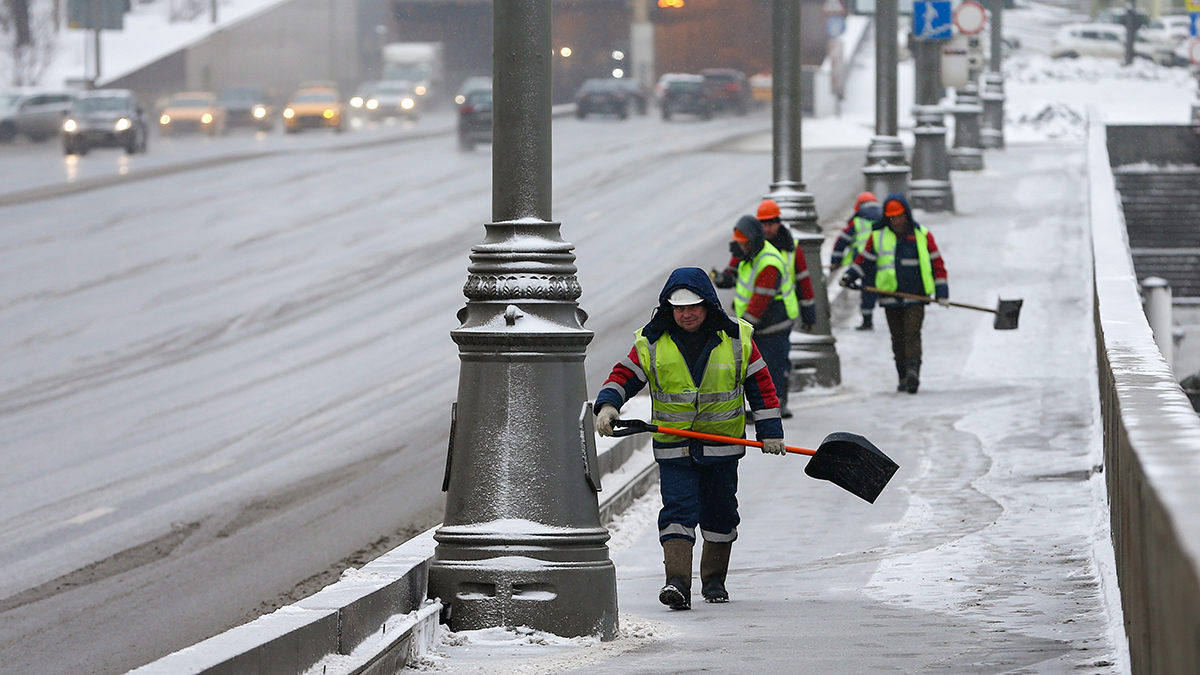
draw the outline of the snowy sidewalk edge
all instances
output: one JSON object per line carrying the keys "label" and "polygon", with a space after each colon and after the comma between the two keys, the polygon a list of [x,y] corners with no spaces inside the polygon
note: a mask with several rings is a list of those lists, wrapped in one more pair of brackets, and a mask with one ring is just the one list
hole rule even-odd
{"label": "snowy sidewalk edge", "polygon": [[[371,675],[396,672],[416,657],[428,653],[436,632],[442,603],[427,598],[428,569],[436,545],[433,536],[439,524],[358,569],[347,569],[337,582],[298,602],[130,671],[128,675],[298,675],[311,672],[348,675]],[[597,438],[597,455],[602,479],[614,484],[605,487],[600,505],[601,522],[606,525],[657,482],[657,466],[650,452],[639,452],[648,444],[649,434],[620,438]],[[625,416],[643,416],[649,412],[649,397],[640,396],[627,403]]]}

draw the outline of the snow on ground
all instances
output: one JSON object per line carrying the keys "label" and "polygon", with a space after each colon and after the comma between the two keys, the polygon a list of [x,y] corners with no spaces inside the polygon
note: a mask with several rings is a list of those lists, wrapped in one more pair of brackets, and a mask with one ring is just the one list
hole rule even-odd
{"label": "snow on ground", "polygon": [[1192,103],[1196,101],[1197,84],[1187,68],[1171,68],[1140,60],[1127,67],[1117,60],[1089,58],[1053,59],[1040,54],[1010,57],[1004,62],[1006,105],[1006,141],[1010,143],[1041,142],[1048,140],[1081,140],[1085,137],[1087,110],[1094,105],[1109,123],[1188,123]]}
{"label": "snow on ground", "polygon": [[421,657],[409,665],[408,670],[468,673],[475,675],[547,675],[589,666],[623,653],[643,648],[652,643],[675,635],[675,630],[665,623],[622,614],[617,639],[604,643],[595,637],[565,638],[523,627],[511,628],[494,628],[470,631],[450,632],[439,626],[439,647],[433,652]]}

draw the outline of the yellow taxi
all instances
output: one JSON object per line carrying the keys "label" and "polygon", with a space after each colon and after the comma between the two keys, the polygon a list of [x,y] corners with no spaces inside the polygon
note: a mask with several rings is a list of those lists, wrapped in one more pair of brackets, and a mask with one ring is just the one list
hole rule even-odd
{"label": "yellow taxi", "polygon": [[336,89],[329,87],[306,87],[297,90],[286,105],[282,113],[285,130],[289,133],[295,133],[307,128],[331,128],[340,132],[343,128],[343,105]]}
{"label": "yellow taxi", "polygon": [[216,95],[210,92],[182,92],[174,95],[162,109],[159,120],[160,134],[167,134],[185,132],[200,132],[213,136],[224,132],[226,117],[225,109],[221,106]]}

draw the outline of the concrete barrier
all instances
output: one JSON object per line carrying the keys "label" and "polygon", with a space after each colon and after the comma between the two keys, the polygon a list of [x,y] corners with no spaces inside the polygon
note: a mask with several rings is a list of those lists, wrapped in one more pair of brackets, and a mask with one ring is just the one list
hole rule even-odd
{"label": "concrete barrier", "polygon": [[1132,672],[1136,675],[1195,674],[1200,663],[1200,421],[1157,348],[1143,310],[1110,163],[1108,133],[1102,121],[1093,112],[1088,139],[1089,202],[1094,264],[1094,311],[1106,476],[1118,579],[1130,649]]}
{"label": "concrete barrier", "polygon": [[[127,675],[300,675],[307,672],[323,672],[327,675],[379,675],[395,673],[433,647],[442,603],[427,597],[428,566],[434,554],[436,526],[356,570],[347,570],[339,581],[298,602],[131,671]],[[597,438],[597,457],[602,481],[601,522],[606,525],[657,482],[657,467],[648,448],[650,434],[620,438]],[[626,417],[647,417],[650,408],[648,396],[632,399],[622,412]]]}

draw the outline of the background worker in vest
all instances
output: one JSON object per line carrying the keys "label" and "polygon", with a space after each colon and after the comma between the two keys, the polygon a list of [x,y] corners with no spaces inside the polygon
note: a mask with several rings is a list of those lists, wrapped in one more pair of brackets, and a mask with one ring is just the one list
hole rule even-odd
{"label": "background worker in vest", "polygon": [[[785,454],[778,400],[767,367],[754,343],[749,323],[732,320],[722,309],[709,277],[700,268],[680,268],[671,273],[659,296],[659,305],[649,323],[635,334],[635,344],[629,355],[614,367],[594,402],[596,432],[608,437],[622,405],[648,384],[652,394],[652,424],[742,438],[745,431],[745,405],[752,409],[757,439],[764,443],[763,453]],[[663,504],[658,521],[660,540],[663,546],[666,583],[658,595],[661,602],[673,609],[690,609],[693,549],[698,524],[704,542],[700,566],[702,594],[706,602],[728,602],[725,582],[731,549],[740,522],[736,497],[738,460],[744,455],[745,447],[655,433],[653,437],[653,451],[660,470],[660,486]]]}
{"label": "background worker in vest", "polygon": [[[884,226],[882,208],[872,192],[863,192],[857,197],[854,211],[834,246],[830,260],[831,272],[841,267],[850,265],[869,239],[874,228]],[[860,307],[862,322],[855,330],[873,330],[873,310],[876,303],[876,294],[861,290]]]}
{"label": "background worker in vest", "polygon": [[[949,306],[948,280],[943,259],[930,232],[914,221],[907,200],[901,193],[888,194],[883,207],[886,227],[876,229],[843,277],[841,283],[848,286],[858,279],[883,291],[895,291],[936,298],[940,305]],[[921,337],[925,303],[919,301],[882,296],[879,302],[884,308],[890,332],[897,373],[900,381],[896,391],[918,392],[922,354]]]}
{"label": "background worker in vest", "polygon": [[[764,199],[759,205],[756,215],[763,229],[764,238],[779,250],[788,262],[786,269],[792,274],[791,285],[797,295],[800,307],[801,328],[806,332],[810,332],[816,321],[815,299],[813,286],[805,258],[802,252],[797,252],[797,247],[790,230],[782,225],[780,208],[774,200]],[[728,271],[736,271],[737,259],[731,259],[730,264],[731,270],[727,267]],[[781,398],[786,402],[786,395]]]}
{"label": "background worker in vest", "polygon": [[[787,405],[788,378],[791,370],[790,353],[790,330],[799,315],[806,331],[816,322],[814,302],[801,306],[795,287],[794,262],[766,239],[762,223],[755,217],[743,216],[735,226],[730,248],[733,257],[724,272],[713,272],[713,279],[718,288],[736,288],[733,306],[735,316],[748,322],[754,327],[754,339],[768,366],[779,400],[783,419],[793,417]],[[811,301],[812,287],[805,265],[804,280]],[[803,255],[794,255],[794,259],[803,260]]]}

